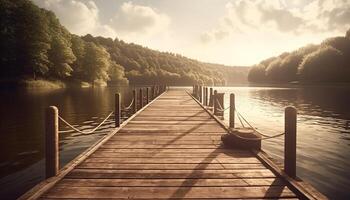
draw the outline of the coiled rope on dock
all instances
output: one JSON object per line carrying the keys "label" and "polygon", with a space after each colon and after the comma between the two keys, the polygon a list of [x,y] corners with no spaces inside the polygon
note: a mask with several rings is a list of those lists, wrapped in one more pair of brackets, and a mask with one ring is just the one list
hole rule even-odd
{"label": "coiled rope on dock", "polygon": [[[111,117],[114,112],[112,111],[102,122],[93,129],[89,131],[83,131],[78,129],[72,125],[59,115],[58,116],[58,117],[62,122],[75,131],[80,133],[83,134],[91,134],[93,133],[99,128]],[[58,131],[61,133],[68,132],[66,131]]]}

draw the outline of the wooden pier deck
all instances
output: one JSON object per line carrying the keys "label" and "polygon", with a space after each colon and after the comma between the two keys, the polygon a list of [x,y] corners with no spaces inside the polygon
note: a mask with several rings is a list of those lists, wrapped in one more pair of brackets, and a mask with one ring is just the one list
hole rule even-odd
{"label": "wooden pier deck", "polygon": [[81,156],[72,164],[66,167],[59,175],[48,180],[23,196],[22,199],[32,198],[51,199],[98,199],[102,198],[113,199],[298,199],[298,195],[289,188],[284,179],[274,173],[261,162],[253,152],[225,148],[221,143],[220,136],[226,132],[193,98],[182,89],[172,89],[163,94],[142,110],[125,125]]}

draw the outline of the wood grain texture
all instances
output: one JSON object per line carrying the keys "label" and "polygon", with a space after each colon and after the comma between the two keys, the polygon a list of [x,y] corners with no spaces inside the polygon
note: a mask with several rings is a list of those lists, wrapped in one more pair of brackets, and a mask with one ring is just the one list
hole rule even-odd
{"label": "wood grain texture", "polygon": [[226,131],[182,89],[172,89],[164,94],[132,119],[107,141],[103,144],[93,153],[67,174],[53,187],[43,195],[41,199],[97,199],[101,198],[114,199],[297,199],[297,195],[289,189],[284,180],[275,175],[271,170],[266,168],[253,152],[238,150],[228,149],[222,145],[220,138]]}

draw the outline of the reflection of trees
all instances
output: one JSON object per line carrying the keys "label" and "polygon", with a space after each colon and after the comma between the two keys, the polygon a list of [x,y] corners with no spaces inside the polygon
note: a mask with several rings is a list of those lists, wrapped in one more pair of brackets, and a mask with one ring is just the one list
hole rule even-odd
{"label": "reflection of trees", "polygon": [[[100,117],[104,117],[114,109],[114,95],[119,91],[122,95],[122,102],[130,103],[131,99],[131,87],[108,87],[106,88],[98,88],[70,89],[50,91],[41,91],[29,90],[25,91],[19,90],[8,92],[4,91],[0,91],[2,98],[0,100],[1,111],[0,116],[1,120],[0,133],[0,146],[6,150],[0,152],[1,171],[0,176],[12,173],[25,168],[42,159],[44,155],[44,112],[46,107],[50,105],[58,106],[60,115],[72,124],[82,125],[88,120],[92,120],[100,122]],[[73,137],[71,133],[67,133],[60,135],[60,141],[66,141],[69,137]],[[60,130],[66,129],[61,122]]]}
{"label": "reflection of trees", "polygon": [[324,117],[335,116],[344,119],[350,119],[350,107],[348,106],[350,101],[350,88],[336,87],[307,87],[305,88],[283,89],[276,89],[258,90],[252,91],[252,98],[273,103],[277,106],[284,107],[290,105],[295,106],[298,110],[299,113],[304,113],[308,115],[315,115]]}

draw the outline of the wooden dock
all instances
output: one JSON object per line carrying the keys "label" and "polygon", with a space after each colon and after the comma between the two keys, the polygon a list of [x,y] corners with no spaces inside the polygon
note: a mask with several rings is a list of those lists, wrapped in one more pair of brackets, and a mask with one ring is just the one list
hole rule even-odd
{"label": "wooden dock", "polygon": [[315,191],[311,192],[299,190],[293,181],[278,173],[278,171],[260,156],[252,151],[234,150],[226,148],[222,145],[220,137],[227,132],[216,120],[183,89],[171,89],[160,96],[133,116],[130,120],[114,131],[62,169],[58,175],[44,181],[22,196],[21,199],[98,199],[102,198],[113,199],[300,199],[317,199],[325,197]]}

